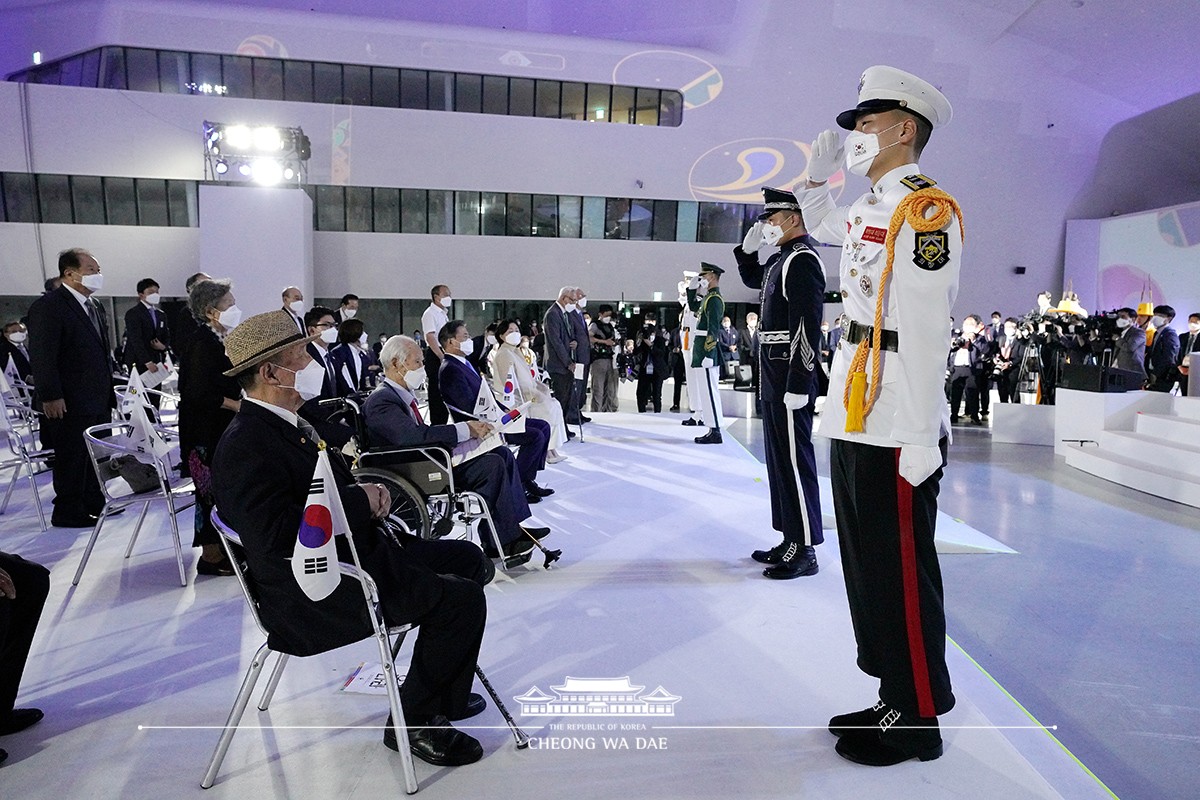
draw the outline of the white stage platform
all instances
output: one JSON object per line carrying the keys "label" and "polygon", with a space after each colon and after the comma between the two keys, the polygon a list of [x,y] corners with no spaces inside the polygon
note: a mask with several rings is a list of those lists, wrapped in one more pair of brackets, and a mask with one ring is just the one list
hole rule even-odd
{"label": "white stage platform", "polygon": [[[788,583],[765,580],[748,553],[778,541],[770,527],[765,468],[729,437],[722,446],[698,447],[675,415],[600,414],[543,481],[558,493],[534,508],[555,531],[546,544],[565,550],[560,566],[547,572],[531,567],[489,588],[489,622],[480,663],[515,715],[522,709],[515,699],[535,686],[548,693],[569,677],[625,677],[648,692],[659,686],[679,698],[672,717],[518,717],[534,745],[519,752],[493,706],[469,723],[487,753],[477,765],[441,770],[417,761],[422,797],[446,797],[863,798],[1108,798],[1106,790],[964,653],[947,645],[958,706],[942,719],[947,754],[935,761],[874,770],[840,760],[824,727],[830,715],[872,703],[875,683],[858,671],[834,532],[819,550],[821,573]],[[0,518],[4,546],[53,568],[52,589],[19,700],[48,713],[36,727],[0,742],[11,754],[0,774],[2,797],[197,798],[283,797],[396,798],[404,793],[398,758],[380,744],[386,699],[339,692],[343,680],[375,651],[369,642],[290,664],[270,712],[249,711],[231,748],[216,786],[205,794],[198,784],[247,662],[260,642],[233,579],[191,577],[187,588],[175,585],[173,556],[160,512],[153,512],[131,559],[121,558],[134,515],[117,518],[101,539],[77,591],[68,585],[89,532],[54,529],[39,533],[26,488],[18,487],[9,514]]]}

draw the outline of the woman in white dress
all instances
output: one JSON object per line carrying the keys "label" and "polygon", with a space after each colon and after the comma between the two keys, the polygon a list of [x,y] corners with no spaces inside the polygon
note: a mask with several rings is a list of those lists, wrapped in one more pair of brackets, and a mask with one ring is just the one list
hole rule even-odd
{"label": "woman in white dress", "polygon": [[505,383],[510,375],[515,377],[514,397],[520,402],[532,402],[528,412],[533,418],[545,420],[551,427],[551,434],[547,456],[547,462],[556,463],[567,458],[558,451],[568,438],[560,404],[552,397],[549,387],[539,379],[539,369],[527,347],[523,350],[521,346],[523,339],[518,323],[514,320],[506,320],[498,324],[496,332],[497,347],[493,350],[494,356],[492,375],[493,388],[502,397],[505,393]]}

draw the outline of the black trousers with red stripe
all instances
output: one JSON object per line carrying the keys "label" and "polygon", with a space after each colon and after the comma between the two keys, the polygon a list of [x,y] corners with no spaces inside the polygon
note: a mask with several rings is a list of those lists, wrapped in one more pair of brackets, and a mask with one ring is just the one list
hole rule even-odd
{"label": "black trousers with red stripe", "polygon": [[[945,659],[945,623],[943,587],[934,541],[937,500],[942,468],[916,488],[897,474],[900,450],[834,439],[831,448],[831,474],[839,543],[851,615],[858,647],[858,667],[880,681],[880,699],[899,711],[929,718],[949,711],[955,703]],[[945,465],[946,439],[939,442]]]}

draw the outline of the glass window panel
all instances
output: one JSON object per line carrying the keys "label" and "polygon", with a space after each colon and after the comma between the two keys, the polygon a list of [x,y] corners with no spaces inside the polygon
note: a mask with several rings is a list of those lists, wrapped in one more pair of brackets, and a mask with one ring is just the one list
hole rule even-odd
{"label": "glass window panel", "polygon": [[512,236],[530,236],[532,220],[531,210],[531,195],[510,193],[507,197],[508,201],[508,212],[507,235]]}
{"label": "glass window panel", "polygon": [[194,227],[196,202],[195,183],[190,181],[170,180],[167,183],[167,196],[170,225],[174,227]]}
{"label": "glass window panel", "polygon": [[46,223],[56,223],[73,224],[73,219],[68,175],[44,175],[37,175],[37,191],[41,222]]}
{"label": "glass window panel", "polygon": [[252,58],[245,56],[239,56],[223,55],[222,60],[222,68],[223,78],[222,83],[226,88],[226,95],[233,97],[241,97],[246,98],[253,97],[253,79]]}
{"label": "glass window panel", "polygon": [[370,105],[371,101],[370,72],[370,67],[351,65],[343,65],[344,103],[355,105]]}
{"label": "glass window panel", "polygon": [[[395,233],[400,231],[400,190],[393,188],[374,188],[373,193],[373,213],[374,219],[373,230],[377,232]],[[398,82],[398,70],[396,76]]]}
{"label": "glass window panel", "polygon": [[138,225],[136,196],[133,178],[103,178],[108,224],[113,225]]}
{"label": "glass window panel", "polygon": [[175,51],[159,51],[158,55],[160,82],[160,92],[174,94],[187,94],[190,90],[186,87],[190,79],[189,58],[187,53]]}
{"label": "glass window panel", "polygon": [[402,69],[401,74],[401,108],[424,109],[428,108],[428,73],[423,70]]}
{"label": "glass window panel", "polygon": [[683,242],[695,242],[697,238],[698,214],[698,203],[693,201],[681,201],[677,203],[676,241]]}
{"label": "glass window panel", "polygon": [[509,114],[508,102],[509,82],[507,78],[498,76],[483,76],[483,99],[482,112],[490,114],[505,115]]}
{"label": "glass window panel", "polygon": [[288,101],[305,102],[314,102],[313,65],[307,62],[283,61],[284,99]]}
{"label": "glass window panel", "polygon": [[100,225],[106,223],[104,208],[103,181],[101,177],[85,176],[75,176],[70,179],[72,203],[74,210],[74,220],[76,224],[95,224]]}
{"label": "glass window panel", "polygon": [[194,93],[200,93],[199,87],[204,86],[214,87],[223,86],[221,57],[215,54],[193,53],[190,57],[190,82],[198,88],[188,90]]}
{"label": "glass window panel", "polygon": [[558,203],[558,197],[554,195],[532,195],[532,210],[531,235],[541,237],[558,237],[558,220],[559,216]]}
{"label": "glass window panel", "polygon": [[58,85],[61,80],[61,64],[56,62],[41,67],[30,73],[30,83],[35,83],[49,85]]}
{"label": "glass window panel", "polygon": [[81,81],[80,85],[90,87],[98,87],[101,50],[96,49],[84,54],[81,76]]}
{"label": "glass window panel", "polygon": [[400,107],[400,72],[397,68],[383,67],[373,67],[371,71],[372,93],[372,105],[380,107],[395,108]]}
{"label": "glass window panel", "polygon": [[509,115],[534,117],[534,93],[535,83],[533,79],[521,78],[510,78],[509,83]]}
{"label": "glass window panel", "polygon": [[454,193],[455,197],[454,233],[458,235],[478,235],[480,231],[480,192],[469,192],[459,191]]}
{"label": "glass window panel", "polygon": [[610,97],[611,87],[606,84],[587,84],[586,119],[590,121],[600,121],[607,122],[610,118]]}
{"label": "glass window panel", "polygon": [[558,117],[560,113],[560,100],[561,82],[548,80],[536,80],[536,117]]}
{"label": "glass window panel", "polygon": [[277,59],[259,58],[254,58],[252,63],[253,75],[254,98],[265,100],[284,100],[283,75],[283,62]]}
{"label": "glass window panel", "polygon": [[346,230],[345,217],[345,204],[344,187],[339,186],[319,185],[317,193],[317,229],[324,231],[342,231]]}
{"label": "glass window panel", "polygon": [[583,198],[576,196],[559,196],[558,201],[558,231],[557,235],[561,238],[579,238],[581,234],[581,222],[583,203]]}
{"label": "glass window panel", "polygon": [[582,238],[589,239],[600,239],[604,238],[606,211],[606,203],[605,198],[597,197],[584,197],[582,201],[582,224],[581,228]]}
{"label": "glass window panel", "polygon": [[453,197],[454,193],[448,190],[428,190],[428,232],[432,234],[453,234]]}
{"label": "glass window panel", "polygon": [[632,124],[634,119],[635,89],[631,87],[613,86],[613,93],[611,117],[613,122],[628,124]]}
{"label": "glass window panel", "polygon": [[338,104],[343,102],[342,85],[342,65],[319,62],[313,64],[314,101],[318,103],[331,104]]}
{"label": "glass window panel", "polygon": [[624,239],[629,238],[629,217],[631,200],[624,198],[608,198],[606,204],[604,230],[604,239]]}
{"label": "glass window panel", "polygon": [[352,232],[371,232],[373,222],[372,189],[369,187],[345,186],[346,224],[346,230]]}
{"label": "glass window panel", "polygon": [[636,123],[640,125],[658,125],[659,101],[659,90],[653,89],[637,88],[637,97]]}
{"label": "glass window panel", "polygon": [[676,237],[677,202],[668,200],[654,200],[653,207],[652,239],[656,241],[674,241]]}
{"label": "glass window panel", "polygon": [[138,178],[136,182],[136,187],[138,211],[138,224],[152,226],[169,226],[169,214],[167,206],[166,182],[161,179],[146,179]]}
{"label": "glass window panel", "polygon": [[[405,233],[427,233],[427,191],[420,189],[402,189],[401,194],[401,206],[402,212],[401,231]],[[442,232],[429,230],[429,232]]]}
{"label": "glass window panel", "polygon": [[698,241],[706,243],[733,243],[739,241],[742,235],[741,230],[742,205],[730,203],[700,203],[699,213]]}
{"label": "glass window panel", "polygon": [[681,92],[671,90],[661,91],[659,125],[676,127],[682,123],[683,101]]}
{"label": "glass window panel", "polygon": [[7,222],[37,222],[37,208],[33,175],[24,173],[3,173],[3,180],[5,209]]}
{"label": "glass window panel", "polygon": [[81,82],[82,68],[82,57],[78,56],[61,62],[59,84],[66,86],[80,86]]}
{"label": "glass window panel", "polygon": [[126,48],[126,64],[128,80],[128,89],[136,91],[155,92],[160,92],[157,57],[156,51],[137,48]]}
{"label": "glass window panel", "polygon": [[300,187],[310,198],[313,211],[313,222],[314,230],[318,229],[316,222],[317,208],[317,185],[313,184],[304,184]]}
{"label": "glass window panel", "polygon": [[461,112],[481,113],[482,109],[482,76],[470,74],[460,74],[456,76],[455,103],[454,107],[456,111]]}
{"label": "glass window panel", "polygon": [[583,120],[585,116],[585,103],[586,85],[582,83],[563,82],[560,118],[568,119]]}
{"label": "glass window panel", "polygon": [[654,214],[655,208],[655,201],[646,199],[636,199],[629,202],[628,232],[624,238],[635,240],[652,240],[655,218]]}
{"label": "glass window panel", "polygon": [[125,89],[127,85],[125,66],[125,49],[120,47],[104,47],[103,52],[102,77],[101,88],[118,89]]}
{"label": "glass window panel", "polygon": [[506,197],[505,193],[482,192],[482,231],[484,235],[506,236]]}
{"label": "glass window panel", "polygon": [[429,85],[428,108],[432,110],[448,111],[454,109],[454,80],[455,76],[451,73],[441,72],[429,72]]}

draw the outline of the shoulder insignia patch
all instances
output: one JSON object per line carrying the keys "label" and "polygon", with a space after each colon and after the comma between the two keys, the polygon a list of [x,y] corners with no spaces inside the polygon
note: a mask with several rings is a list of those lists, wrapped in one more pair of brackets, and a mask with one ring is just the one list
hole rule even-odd
{"label": "shoulder insignia patch", "polygon": [[904,177],[900,182],[914,191],[935,186],[937,182],[921,174],[916,174]]}
{"label": "shoulder insignia patch", "polygon": [[949,238],[946,231],[931,231],[923,233],[917,233],[915,238],[914,263],[919,268],[930,271],[936,271],[943,267],[949,262],[950,256]]}

